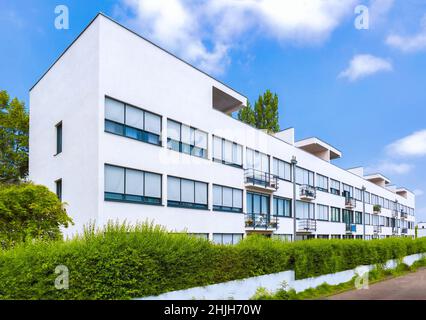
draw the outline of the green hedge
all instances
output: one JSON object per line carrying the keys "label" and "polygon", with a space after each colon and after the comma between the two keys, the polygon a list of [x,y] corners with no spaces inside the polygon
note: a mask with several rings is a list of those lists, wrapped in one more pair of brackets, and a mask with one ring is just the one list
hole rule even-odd
{"label": "green hedge", "polygon": [[[88,231],[84,236],[68,241],[44,242],[20,245],[13,249],[0,252],[0,299],[126,299],[158,294],[169,291],[294,269],[298,278],[314,276],[350,269],[362,264],[374,264],[420,252],[426,252],[426,238],[414,240],[399,238],[368,241],[356,240],[313,240],[290,243],[253,236],[246,239],[234,246],[226,246],[214,245],[207,241],[182,234],[170,234],[158,227],[143,225],[134,227],[110,225],[102,232]],[[66,265],[70,273],[69,290],[58,290],[54,288],[55,268],[59,265]]]}

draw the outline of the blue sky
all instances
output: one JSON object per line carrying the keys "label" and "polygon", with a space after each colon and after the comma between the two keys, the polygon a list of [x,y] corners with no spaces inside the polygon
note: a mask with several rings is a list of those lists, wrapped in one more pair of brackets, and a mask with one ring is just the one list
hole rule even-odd
{"label": "blue sky", "polygon": [[[83,29],[97,13],[101,11],[211,74],[247,96],[252,101],[267,88],[277,93],[280,100],[280,124],[282,128],[295,127],[297,140],[315,135],[343,151],[343,158],[334,162],[344,168],[365,165],[370,172],[380,171],[399,186],[405,186],[417,193],[417,220],[426,220],[426,0],[312,0],[308,1],[272,0],[208,0],[204,1],[184,0],[113,0],[38,1],[22,0],[0,2],[0,89],[5,89],[28,104],[28,90],[59,55]],[[69,30],[55,29],[56,5],[66,5],[69,9]],[[359,15],[354,12],[357,5],[364,5],[368,10],[369,22],[368,29],[355,28],[355,21]]]}

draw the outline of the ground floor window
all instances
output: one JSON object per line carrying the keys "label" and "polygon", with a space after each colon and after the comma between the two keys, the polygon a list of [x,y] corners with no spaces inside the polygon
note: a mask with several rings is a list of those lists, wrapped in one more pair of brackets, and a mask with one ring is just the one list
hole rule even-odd
{"label": "ground floor window", "polygon": [[292,235],[290,234],[274,234],[273,233],[272,238],[278,239],[284,241],[288,241],[286,242],[292,241]]}
{"label": "ground floor window", "polygon": [[353,236],[351,235],[344,235],[343,234],[342,239],[353,239]]}
{"label": "ground floor window", "polygon": [[331,235],[331,239],[340,239],[341,237],[341,235]]}
{"label": "ground floor window", "polygon": [[329,235],[317,235],[317,238],[320,239],[329,239]]}
{"label": "ground floor window", "polygon": [[355,238],[357,239],[361,239],[364,237],[361,235],[356,235]]}
{"label": "ground floor window", "polygon": [[236,244],[243,239],[243,234],[223,233],[216,233],[214,234],[213,235],[213,243],[217,244],[221,244],[225,245],[230,244]]}
{"label": "ground floor window", "polygon": [[196,238],[204,239],[208,240],[209,238],[209,234],[207,233],[188,233],[189,236],[192,236]]}

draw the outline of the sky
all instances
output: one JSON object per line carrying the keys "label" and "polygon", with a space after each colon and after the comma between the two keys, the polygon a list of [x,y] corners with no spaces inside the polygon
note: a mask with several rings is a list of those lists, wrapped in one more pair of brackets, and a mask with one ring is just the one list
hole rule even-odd
{"label": "sky", "polygon": [[[29,105],[29,89],[93,18],[98,12],[102,12],[246,95],[252,103],[267,88],[279,96],[279,120],[281,128],[295,127],[297,140],[313,136],[319,137],[342,151],[343,157],[333,162],[344,169],[363,165],[369,173],[379,172],[391,179],[393,184],[406,187],[416,193],[416,220],[426,222],[426,0],[197,0],[84,0],[64,1],[0,0],[0,90],[6,90]],[[68,10],[68,26],[63,18],[64,11],[54,11],[60,4]]]}

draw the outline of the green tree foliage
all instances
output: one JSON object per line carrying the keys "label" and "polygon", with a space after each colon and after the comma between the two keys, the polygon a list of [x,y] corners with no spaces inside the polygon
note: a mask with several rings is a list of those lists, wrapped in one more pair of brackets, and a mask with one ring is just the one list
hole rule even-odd
{"label": "green tree foliage", "polygon": [[278,98],[277,94],[273,94],[270,90],[266,90],[264,94],[259,96],[258,99],[255,103],[254,110],[249,103],[238,113],[238,119],[259,129],[264,129],[271,133],[277,132],[280,130],[279,126],[278,103]]}
{"label": "green tree foliage", "polygon": [[246,106],[239,110],[238,114],[238,118],[239,120],[252,126],[256,126],[255,115],[255,114],[253,110],[249,101],[247,101],[247,106]]}
{"label": "green tree foliage", "polygon": [[10,182],[14,183],[26,178],[28,171],[28,155],[29,117],[28,112],[26,111],[24,103],[15,98],[12,101],[6,91],[0,91],[0,182]]}
{"label": "green tree foliage", "polygon": [[10,247],[20,243],[25,242],[30,239],[47,240],[57,240],[62,238],[60,227],[67,227],[72,222],[71,218],[67,215],[65,208],[56,195],[43,186],[37,185],[30,183],[25,183],[14,185],[0,185],[0,248]]}
{"label": "green tree foliage", "polygon": [[[269,239],[255,235],[246,238],[236,245],[215,245],[208,241],[183,234],[169,233],[164,229],[150,225],[128,226],[112,224],[99,231],[89,228],[80,237],[65,241],[25,243],[8,250],[0,250],[0,299],[126,299],[160,294],[165,292],[290,270],[295,270],[297,279],[312,277],[352,269],[360,265],[382,264],[391,259],[400,259],[405,256],[426,251],[426,239],[392,238],[368,241],[352,239],[345,240],[335,239],[330,240],[316,239],[307,241],[285,242],[278,239]],[[69,290],[55,290],[54,283],[57,276],[54,269],[59,265],[67,265],[69,272]]]}

